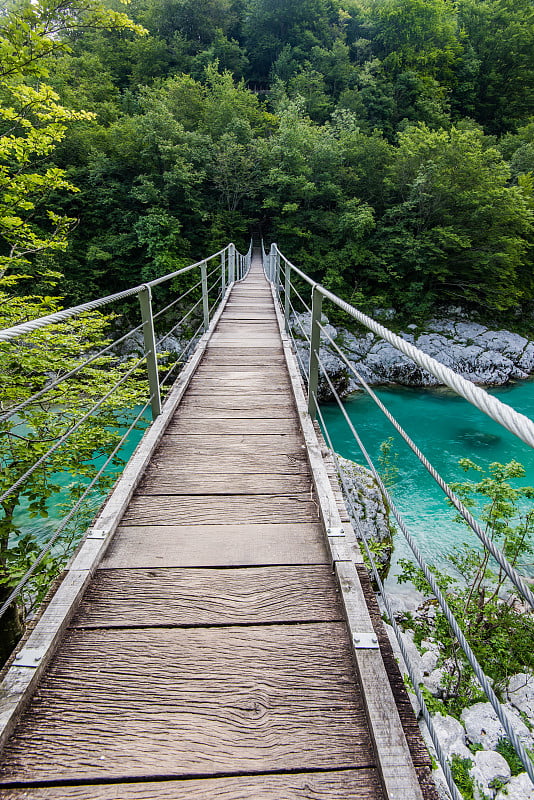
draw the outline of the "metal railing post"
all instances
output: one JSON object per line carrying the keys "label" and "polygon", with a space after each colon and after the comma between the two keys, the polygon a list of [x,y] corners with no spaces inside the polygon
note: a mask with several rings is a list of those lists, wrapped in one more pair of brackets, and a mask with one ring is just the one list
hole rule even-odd
{"label": "metal railing post", "polygon": [[226,252],[224,249],[221,254],[221,282],[222,296],[224,296],[226,289]]}
{"label": "metal railing post", "polygon": [[151,290],[150,286],[146,285],[141,288],[138,295],[140,304],[146,360],[148,381],[151,398],[151,408],[153,420],[161,414],[161,399],[159,381],[156,346],[151,299]]}
{"label": "metal railing post", "polygon": [[229,261],[229,283],[233,283],[235,280],[235,272],[236,252],[234,244],[229,244],[229,251],[228,255]]}
{"label": "metal railing post", "polygon": [[201,265],[201,272],[202,294],[203,308],[204,330],[207,330],[209,327],[209,308],[208,287],[207,268],[207,264],[205,260]]}
{"label": "metal railing post", "polygon": [[285,327],[286,333],[290,332],[289,320],[290,316],[290,306],[291,284],[291,271],[288,263],[285,261],[285,273],[284,296],[284,309]]}
{"label": "metal railing post", "polygon": [[269,279],[273,284],[275,281],[275,276],[276,254],[276,247],[274,243],[271,245],[269,257]]}
{"label": "metal railing post", "polygon": [[316,399],[318,386],[319,372],[319,353],[321,338],[321,333],[319,325],[321,321],[323,297],[317,286],[314,286],[312,292],[312,303],[311,326],[309,367],[308,376],[308,411],[313,420],[316,416],[317,406]]}

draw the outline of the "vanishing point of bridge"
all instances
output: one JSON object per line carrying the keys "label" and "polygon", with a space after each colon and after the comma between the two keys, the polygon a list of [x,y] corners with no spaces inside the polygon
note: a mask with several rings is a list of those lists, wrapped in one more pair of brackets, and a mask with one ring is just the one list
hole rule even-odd
{"label": "vanishing point of bridge", "polygon": [[[0,799],[103,800],[298,800],[412,800],[435,797],[428,758],[391,652],[321,435],[307,412],[299,372],[259,258],[254,256],[248,277],[234,286],[156,420],[70,566],[66,578],[7,671],[1,708],[5,742],[0,777]],[[44,644],[57,649],[47,666],[42,659]],[[109,547],[105,536],[116,527]]]}

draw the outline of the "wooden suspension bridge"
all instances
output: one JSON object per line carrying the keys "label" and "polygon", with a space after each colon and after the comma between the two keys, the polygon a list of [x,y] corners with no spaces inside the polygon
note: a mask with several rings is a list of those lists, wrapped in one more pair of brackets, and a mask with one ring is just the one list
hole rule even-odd
{"label": "wooden suspension bridge", "polygon": [[0,796],[3,800],[131,800],[304,800],[435,800],[430,763],[398,671],[319,430],[307,413],[299,371],[257,256],[245,281],[236,283],[170,395],[163,412],[146,435],[103,511],[72,561],[65,579],[4,671],[0,718],[3,727]]}

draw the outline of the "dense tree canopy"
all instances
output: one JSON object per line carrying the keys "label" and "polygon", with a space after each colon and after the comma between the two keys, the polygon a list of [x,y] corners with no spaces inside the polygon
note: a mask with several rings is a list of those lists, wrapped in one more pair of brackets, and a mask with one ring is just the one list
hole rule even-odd
{"label": "dense tree canopy", "polygon": [[61,274],[59,291],[71,301],[117,289],[167,271],[232,239],[244,247],[254,231],[277,240],[292,258],[350,298],[357,296],[370,307],[385,302],[419,317],[439,306],[463,304],[488,316],[532,308],[532,275],[534,27],[532,5],[524,0],[292,0],[134,0],[127,8],[132,21],[126,22],[120,0],[11,1],[0,17],[1,75],[0,96],[0,258],[6,270]]}

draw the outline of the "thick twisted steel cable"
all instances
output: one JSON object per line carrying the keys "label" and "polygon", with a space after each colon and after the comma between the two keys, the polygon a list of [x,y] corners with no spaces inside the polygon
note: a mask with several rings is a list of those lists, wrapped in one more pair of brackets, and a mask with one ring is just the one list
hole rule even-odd
{"label": "thick twisted steel cable", "polygon": [[116,346],[132,336],[135,333],[142,329],[143,325],[142,323],[131,330],[126,334],[114,341],[97,353],[69,372],[49,384],[26,400],[11,408],[4,413],[0,415],[0,423],[11,417],[39,399],[47,393],[79,372]]}
{"label": "thick twisted steel cable", "polygon": [[120,292],[73,307],[8,328],[0,330],[0,341],[9,341],[48,325],[64,321],[75,315],[88,311],[94,310],[108,304],[137,294],[148,287],[154,287],[171,279],[201,266],[205,261],[220,255],[230,247],[228,246],[209,257],[174,272]]}
{"label": "thick twisted steel cable", "polygon": [[67,309],[8,328],[4,329],[0,331],[0,341],[10,341],[21,336],[46,326],[64,321],[71,317],[84,312],[90,311],[113,302],[129,297],[138,293],[145,285],[141,285],[118,293]]}
{"label": "thick twisted steel cable", "polygon": [[58,439],[56,443],[32,465],[32,467],[28,470],[0,496],[0,504],[25,482],[25,480],[29,477],[46,461],[48,457],[66,442],[74,432],[80,428],[83,423],[87,421],[93,414],[116,390],[130,376],[147,357],[151,351],[148,352],[133,365],[95,405],[71,428],[62,436]]}
{"label": "thick twisted steel cable", "polygon": [[307,275],[286,258],[281,252],[275,244],[275,251],[290,269],[293,271],[313,288],[317,285],[316,282]]}
{"label": "thick twisted steel cable", "polygon": [[527,417],[493,397],[484,390],[456,373],[419,349],[360,312],[352,306],[322,287],[317,287],[321,294],[357,320],[410,358],[421,367],[436,377],[442,383],[448,386],[465,399],[484,413],[507,429],[527,444],[534,448],[534,423]]}
{"label": "thick twisted steel cable", "polygon": [[0,619],[11,604],[20,594],[22,590],[36,570],[39,565],[50,551],[60,535],[79,509],[85,499],[123,444],[141,417],[146,411],[152,400],[152,395],[133,421],[112,452],[88,485],[74,506],[69,512],[51,538],[41,550],[36,559],[20,580],[9,596],[0,608]]}
{"label": "thick twisted steel cable", "polygon": [[318,290],[321,294],[377,335],[405,354],[418,365],[436,377],[442,383],[446,385],[530,446],[534,448],[534,423],[527,417],[493,397],[484,390],[461,376],[386,328],[319,284],[313,281],[284,257],[287,264],[301,277]]}
{"label": "thick twisted steel cable", "polygon": [[373,391],[360,374],[349,361],[322,325],[319,323],[320,328],[347,367],[355,376],[361,385],[411,449],[422,464],[449,499],[456,509],[476,535],[498,563],[505,573],[528,603],[534,608],[534,595],[526,584],[523,578],[512,565],[502,552],[485,532],[477,521],[418,447]]}
{"label": "thick twisted steel cable", "polygon": [[359,540],[363,543],[366,554],[390,621],[413,688],[421,709],[421,713],[427,726],[440,764],[442,768],[449,789],[454,800],[462,800],[462,796],[459,792],[454,780],[446,757],[434,727],[432,718],[429,712],[418,682],[409,654],[402,638],[400,629],[397,623],[373,556],[368,544],[366,531],[359,523],[359,519],[354,507],[350,490],[339,464],[338,456],[333,447],[332,441],[316,395],[313,394],[319,419],[339,477],[345,491],[345,498],[352,513],[352,519],[359,535]]}
{"label": "thick twisted steel cable", "polygon": [[329,385],[331,391],[372,473],[396,519],[397,523],[413,553],[417,562],[434,594],[453,633],[458,641],[508,737],[521,760],[530,779],[534,782],[534,766],[513,728],[492,687],[462,631],[435,579],[428,567],[415,541],[408,530],[402,517],[374,465],[365,447],[343,405],[318,354],[319,365]]}

